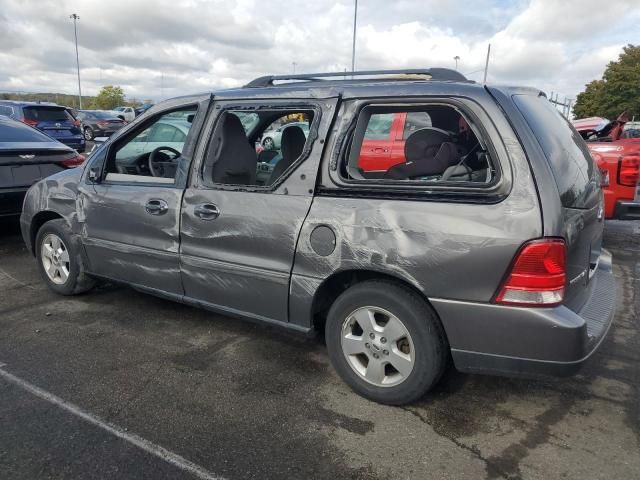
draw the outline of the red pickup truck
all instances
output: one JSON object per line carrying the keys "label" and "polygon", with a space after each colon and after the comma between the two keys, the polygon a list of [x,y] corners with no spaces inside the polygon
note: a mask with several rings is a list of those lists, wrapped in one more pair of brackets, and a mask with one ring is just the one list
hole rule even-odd
{"label": "red pickup truck", "polygon": [[364,173],[385,172],[394,165],[405,162],[404,148],[405,142],[409,135],[418,129],[431,126],[431,118],[427,112],[400,112],[398,113],[388,113],[372,115],[364,135],[358,166]]}
{"label": "red pickup truck", "polygon": [[640,138],[623,138],[624,125],[628,120],[627,114],[622,114],[614,121],[596,117],[577,120],[573,122],[575,128],[587,142],[588,147],[602,174],[605,203],[605,218],[630,219],[640,219],[640,197],[638,193],[638,185],[640,177]]}

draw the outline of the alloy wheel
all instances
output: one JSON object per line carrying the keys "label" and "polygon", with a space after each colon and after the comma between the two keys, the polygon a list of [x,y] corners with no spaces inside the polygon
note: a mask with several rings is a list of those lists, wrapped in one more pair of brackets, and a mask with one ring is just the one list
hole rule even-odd
{"label": "alloy wheel", "polygon": [[64,284],[68,279],[70,271],[70,256],[65,244],[60,237],[55,234],[51,233],[46,235],[41,246],[41,257],[42,265],[49,279],[54,283],[60,285]]}
{"label": "alloy wheel", "polygon": [[343,324],[341,335],[341,345],[343,353],[349,365],[357,375],[366,381],[378,387],[388,387],[395,386],[403,382],[411,373],[414,367],[415,359],[414,345],[408,330],[400,319],[388,311],[378,307],[367,306],[359,308],[347,316]]}

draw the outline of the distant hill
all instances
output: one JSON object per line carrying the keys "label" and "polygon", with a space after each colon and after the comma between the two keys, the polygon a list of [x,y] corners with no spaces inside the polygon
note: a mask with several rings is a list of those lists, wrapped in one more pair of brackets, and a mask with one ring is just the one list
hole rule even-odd
{"label": "distant hill", "polygon": [[[78,108],[78,95],[73,95],[61,93],[39,93],[17,92],[4,92],[0,91],[0,99],[5,100],[31,101],[52,102],[62,105],[77,108]],[[82,96],[83,107],[86,108],[90,107],[95,97],[93,96]]]}

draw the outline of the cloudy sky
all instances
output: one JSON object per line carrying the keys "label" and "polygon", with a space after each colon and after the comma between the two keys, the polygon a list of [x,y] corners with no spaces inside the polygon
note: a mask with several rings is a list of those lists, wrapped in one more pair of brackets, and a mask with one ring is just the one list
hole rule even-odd
{"label": "cloudy sky", "polygon": [[[295,65],[296,71],[342,71],[350,65],[354,0],[74,0],[0,0],[0,91],[56,92],[77,93],[73,26],[68,14],[79,13],[78,33],[83,94],[95,94],[103,84],[121,85],[128,97],[155,99],[223,87],[237,86],[254,77],[269,73],[291,73]],[[356,69],[439,66],[455,67],[454,56],[460,56],[459,71],[480,82],[488,43],[492,46],[489,73],[489,82],[530,85],[573,98],[587,82],[600,76],[607,62],[616,59],[625,43],[640,44],[640,0],[389,0],[359,0]]]}

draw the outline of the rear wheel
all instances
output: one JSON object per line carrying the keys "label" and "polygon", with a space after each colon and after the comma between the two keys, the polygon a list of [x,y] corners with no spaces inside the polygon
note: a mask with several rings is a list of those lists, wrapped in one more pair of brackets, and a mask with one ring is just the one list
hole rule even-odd
{"label": "rear wheel", "polygon": [[35,247],[39,270],[48,287],[57,293],[64,295],[72,295],[81,293],[92,288],[95,283],[91,278],[87,276],[84,270],[80,253],[72,241],[68,226],[63,219],[56,219],[45,223],[37,233]]}
{"label": "rear wheel", "polygon": [[393,282],[381,281],[367,281],[350,287],[333,304],[328,315],[325,332],[328,351],[333,366],[344,381],[355,391],[366,398],[385,404],[404,404],[419,399],[439,380],[446,366],[447,345],[442,327],[431,308],[421,297],[411,290]]}
{"label": "rear wheel", "polygon": [[84,131],[84,135],[85,139],[90,141],[91,140],[94,138],[94,134],[93,130],[89,127],[85,127]]}

